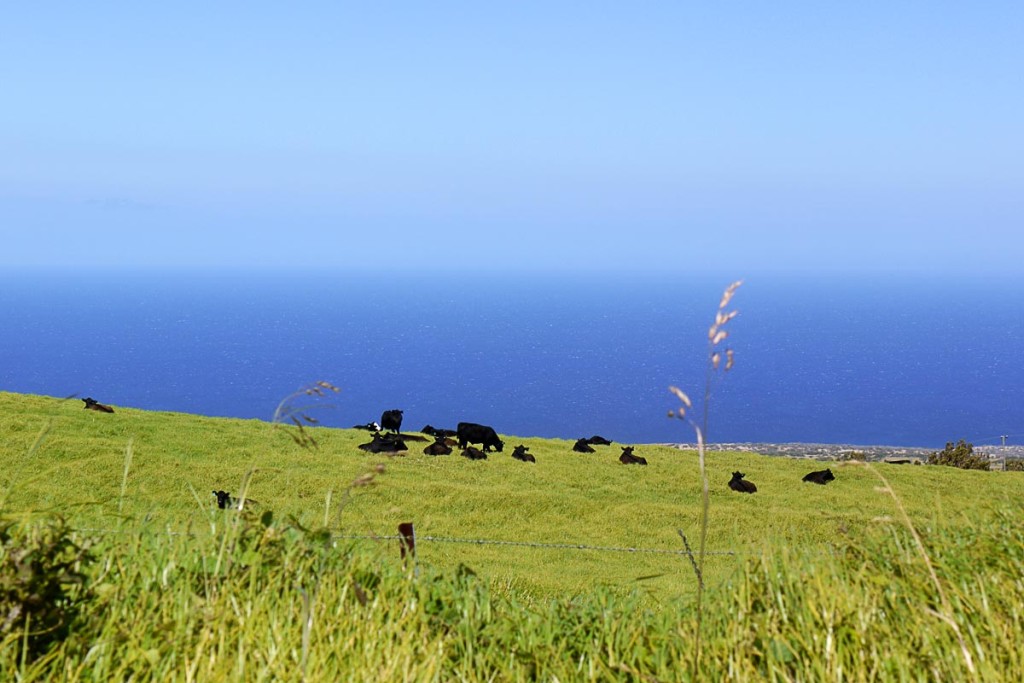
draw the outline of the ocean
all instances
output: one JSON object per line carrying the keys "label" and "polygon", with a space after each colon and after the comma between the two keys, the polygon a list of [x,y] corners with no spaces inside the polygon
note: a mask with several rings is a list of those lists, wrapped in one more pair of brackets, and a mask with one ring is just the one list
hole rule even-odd
{"label": "ocean", "polygon": [[[599,434],[620,443],[694,442],[692,427],[666,415],[679,404],[667,387],[677,384],[697,402],[691,414],[700,419],[707,367],[707,334],[728,278],[684,276],[493,274],[393,274],[329,275],[320,273],[0,274],[0,390],[60,396],[88,396],[116,406],[270,420],[280,401],[318,379],[342,389],[323,399],[309,398],[307,412],[328,426],[351,426],[377,420],[386,409],[404,410],[404,431],[469,421],[493,425],[500,433],[572,439]],[[936,447],[963,438],[977,444],[1024,443],[1024,281],[976,276],[929,278],[865,275],[788,277],[764,275],[747,278],[730,305],[740,312],[727,326],[735,367],[713,373],[708,425],[710,442],[797,442]]]}

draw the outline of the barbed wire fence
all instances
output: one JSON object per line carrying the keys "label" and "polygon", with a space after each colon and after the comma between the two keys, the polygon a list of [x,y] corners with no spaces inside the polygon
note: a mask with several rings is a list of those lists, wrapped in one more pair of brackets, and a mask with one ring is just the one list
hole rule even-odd
{"label": "barbed wire fence", "polygon": [[[334,540],[398,541],[402,555],[410,551],[415,552],[416,543],[460,544],[465,545],[532,548],[538,549],[637,554],[668,555],[684,557],[697,555],[694,551],[683,549],[656,548],[629,546],[612,546],[594,545],[578,542],[545,542],[522,540],[471,538],[427,535],[417,535],[411,522],[399,525],[399,534],[330,534]],[[95,527],[82,527],[76,531],[104,535],[112,535],[136,533],[130,529],[114,529]],[[707,556],[738,556],[748,554],[753,551],[725,550],[705,551]],[[179,532],[166,530],[161,533],[171,536],[198,537],[198,532]]]}
{"label": "barbed wire fence", "polygon": [[[582,543],[564,542],[558,543],[512,540],[460,538],[426,535],[415,535],[413,543],[442,543],[508,547],[525,547],[543,549],[574,550],[616,553],[655,554],[690,556],[694,552],[678,549],[652,548],[621,546],[599,546]],[[340,534],[331,536],[338,539],[373,540],[396,540],[408,546],[408,536],[404,534],[375,536],[371,535],[360,535]],[[706,551],[705,555],[715,555],[736,556],[742,551],[728,550],[726,551]]]}

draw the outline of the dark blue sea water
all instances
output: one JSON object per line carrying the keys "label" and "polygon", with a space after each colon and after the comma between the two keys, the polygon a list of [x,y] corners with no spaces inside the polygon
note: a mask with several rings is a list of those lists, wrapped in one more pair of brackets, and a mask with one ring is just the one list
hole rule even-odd
{"label": "dark blue sea water", "polygon": [[[469,275],[462,276],[275,274],[48,275],[27,273],[0,275],[0,390],[61,396],[76,394],[121,406],[269,420],[281,399],[314,380],[329,380],[343,390],[313,414],[329,426],[349,426],[378,419],[383,409],[403,408],[406,428],[451,427],[463,420],[490,424],[503,433],[570,438],[600,434],[619,442],[694,441],[693,430],[665,415],[678,404],[666,388],[675,383],[697,400],[704,392],[708,329],[728,278]],[[941,447],[946,441],[967,438],[975,443],[1024,442],[1024,281],[973,277],[926,280],[890,277],[748,277],[732,302],[741,314],[729,324],[736,367],[715,379],[710,407],[710,441],[815,442]]]}

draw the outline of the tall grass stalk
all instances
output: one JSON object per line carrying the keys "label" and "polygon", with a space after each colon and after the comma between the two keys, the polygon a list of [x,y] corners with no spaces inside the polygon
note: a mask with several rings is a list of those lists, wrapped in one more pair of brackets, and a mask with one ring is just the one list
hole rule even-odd
{"label": "tall grass stalk", "polygon": [[[704,585],[703,577],[710,503],[709,484],[706,465],[706,447],[705,442],[708,428],[713,381],[722,364],[723,355],[718,349],[720,344],[728,338],[727,323],[738,315],[738,310],[726,311],[737,289],[742,284],[742,280],[731,283],[724,291],[715,315],[715,321],[708,330],[707,352],[705,370],[705,388],[702,406],[703,415],[701,425],[694,422],[686,412],[692,408],[692,401],[686,393],[674,385],[669,389],[683,404],[671,414],[685,421],[694,429],[697,441],[699,473],[702,485],[698,557],[695,571],[698,581],[696,597],[696,622],[694,638],[694,676],[697,676],[701,646],[701,632]],[[725,358],[724,371],[732,370],[734,354],[731,348],[725,348],[724,353]]]}
{"label": "tall grass stalk", "polygon": [[334,489],[328,488],[326,495],[323,526],[325,528],[329,527],[331,506],[331,502],[333,490]]}
{"label": "tall grass stalk", "polygon": [[909,531],[915,543],[916,548],[926,567],[931,580],[939,596],[942,607],[942,613],[926,608],[925,611],[948,624],[956,635],[965,663],[973,679],[977,676],[972,656],[959,626],[953,617],[953,609],[919,533],[909,516],[901,500],[889,482],[879,470],[869,463],[868,468],[883,484],[881,491],[891,497],[904,525]]}
{"label": "tall grass stalk", "polygon": [[122,514],[125,496],[127,488],[128,478],[129,473],[133,457],[133,439],[129,439],[125,451],[125,457],[118,506],[118,516]]}
{"label": "tall grass stalk", "polygon": [[284,430],[295,443],[301,447],[312,450],[318,448],[319,444],[307,428],[318,425],[320,421],[310,414],[311,409],[334,407],[329,404],[316,402],[327,396],[328,392],[339,393],[340,388],[325,380],[319,380],[297,390],[280,401],[273,414],[271,422]]}

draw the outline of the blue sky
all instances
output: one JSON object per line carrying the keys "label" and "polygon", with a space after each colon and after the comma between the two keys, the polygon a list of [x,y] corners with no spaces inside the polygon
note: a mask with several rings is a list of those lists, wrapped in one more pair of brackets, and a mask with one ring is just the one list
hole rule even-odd
{"label": "blue sky", "polygon": [[926,273],[949,269],[1020,273],[1024,234],[1024,2],[416,3],[43,3],[8,6],[0,28],[0,227],[4,235],[0,268],[311,268],[344,271],[387,268],[444,272],[525,270],[617,272],[666,271],[907,271]]}

